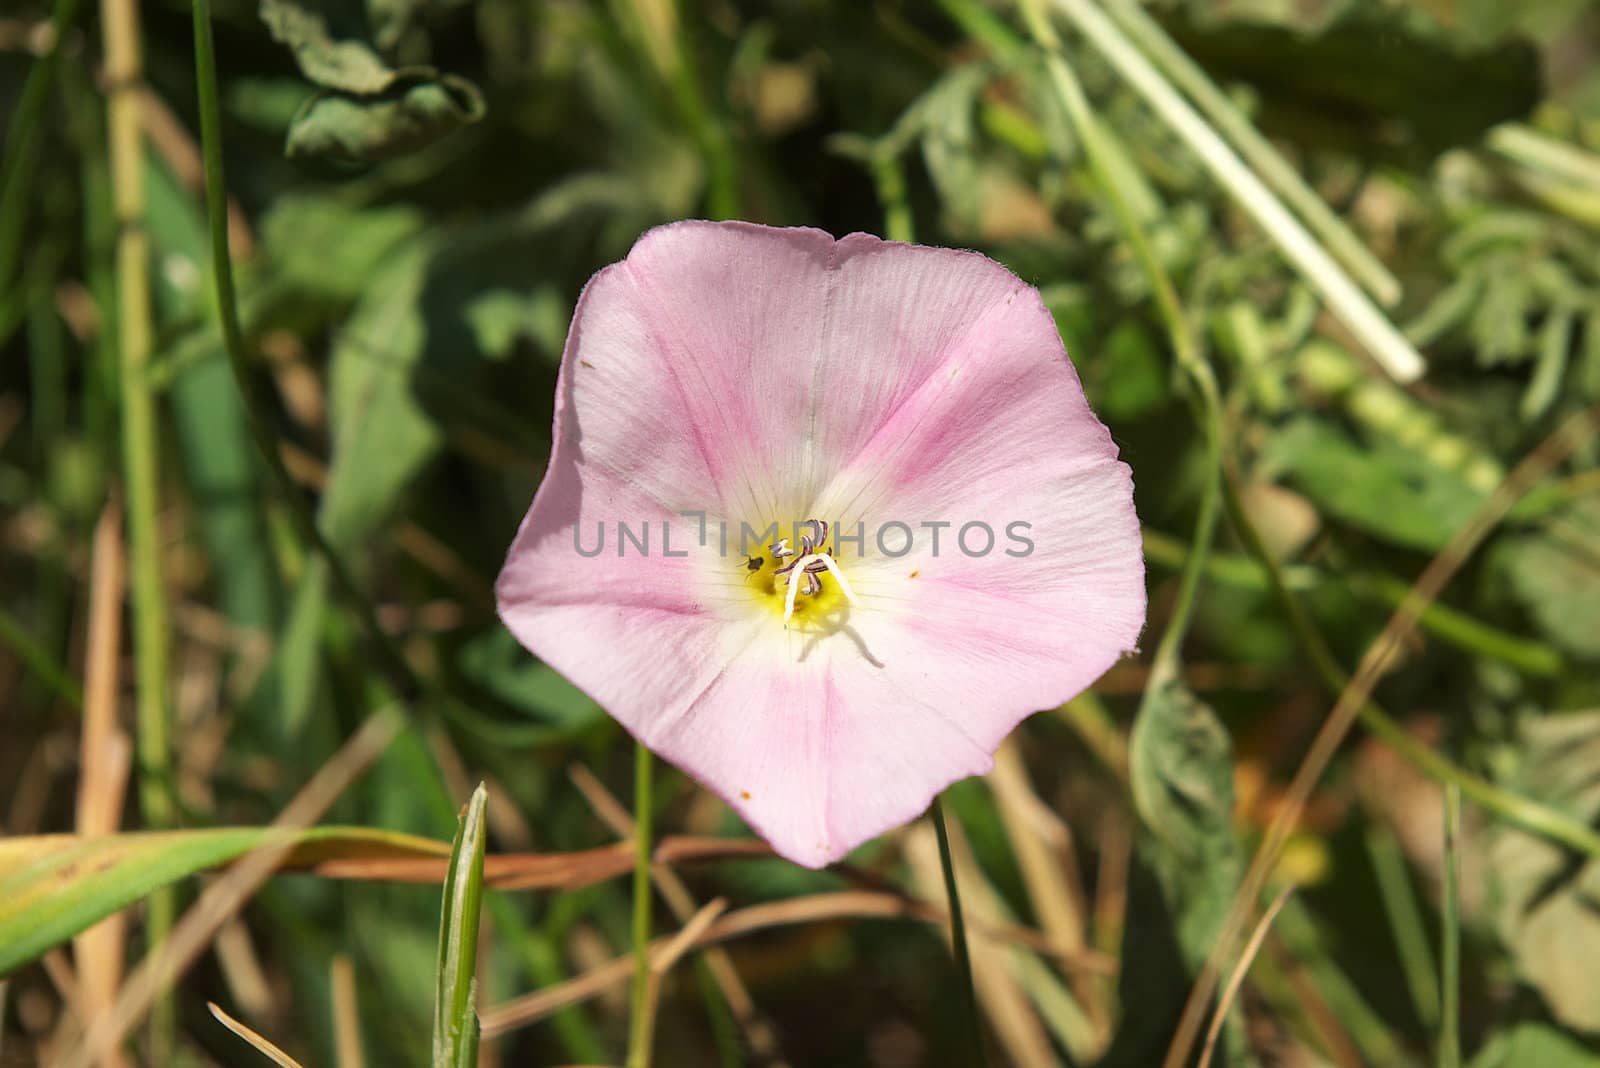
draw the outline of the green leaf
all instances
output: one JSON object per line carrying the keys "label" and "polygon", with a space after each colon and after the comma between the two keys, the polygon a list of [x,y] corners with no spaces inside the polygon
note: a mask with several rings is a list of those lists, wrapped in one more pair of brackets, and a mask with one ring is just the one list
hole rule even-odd
{"label": "green leaf", "polygon": [[992,74],[984,64],[973,63],[961,66],[940,78],[920,101],[921,117],[925,124],[921,146],[926,166],[952,224],[963,232],[976,232],[979,227],[981,208],[977,129],[974,112],[978,95]]}
{"label": "green leaf", "polygon": [[277,273],[294,288],[340,303],[354,302],[369,284],[372,275],[403,241],[420,231],[424,220],[418,209],[408,205],[357,207],[334,195],[292,194],[277,198],[262,223],[262,244]]}
{"label": "green leaf", "polygon": [[177,880],[225,864],[258,847],[290,841],[295,845],[284,867],[303,867],[332,859],[437,858],[444,854],[442,843],[405,834],[355,827],[325,827],[293,832],[259,827],[122,834],[83,838],[69,834],[0,839],[0,978],[112,913]]}
{"label": "green leaf", "polygon": [[[388,519],[402,491],[443,443],[438,410],[471,411],[476,419],[485,400],[472,389],[474,376],[486,361],[499,358],[537,323],[542,334],[550,314],[544,290],[529,288],[524,265],[545,237],[543,223],[498,216],[466,230],[435,230],[393,250],[373,274],[333,347],[330,374],[330,418],[334,452],[318,518],[334,547],[347,552]],[[519,301],[524,310],[519,316],[508,310]],[[503,325],[508,316],[518,320],[514,328]]]}
{"label": "green leaf", "polygon": [[423,299],[433,247],[429,241],[415,241],[401,248],[371,276],[365,293],[335,343],[330,368],[330,422],[333,434],[333,456],[319,511],[319,522],[334,549],[346,552],[386,520],[402,488],[439,446],[443,436],[413,390],[412,374],[426,356],[428,340]]}
{"label": "green leaf", "polygon": [[460,816],[443,893],[440,928],[432,1062],[435,1068],[476,1068],[479,1025],[476,1009],[476,961],[486,848],[486,788],[480,783]]}
{"label": "green leaf", "polygon": [[496,628],[479,636],[462,647],[456,658],[457,667],[467,679],[548,729],[548,741],[575,736],[605,718],[601,707],[552,668],[530,658],[507,630]]}
{"label": "green leaf", "polygon": [[1512,591],[1552,642],[1580,656],[1600,660],[1600,502],[1590,499],[1567,508],[1543,531],[1509,539],[1498,554]]}
{"label": "green leaf", "polygon": [[1470,1063],[1470,1068],[1597,1068],[1600,1064],[1600,1052],[1545,1022],[1525,1021],[1513,1024],[1510,1028],[1493,1036]]}
{"label": "green leaf", "polygon": [[[1489,840],[1487,869],[1495,927],[1520,977],[1540,993],[1555,1018],[1566,1026],[1589,1033],[1600,1032],[1600,986],[1593,982],[1595,960],[1600,958],[1600,860],[1578,864],[1566,851],[1545,839],[1504,823],[1496,827]],[[1507,783],[1518,793],[1545,803],[1589,824],[1600,814],[1600,712],[1540,717],[1524,728],[1523,762]],[[1505,1063],[1544,1065],[1544,1060],[1519,1060]]]}
{"label": "green leaf", "polygon": [[375,41],[384,49],[391,49],[399,42],[406,29],[410,26],[420,10],[427,6],[428,0],[366,0],[366,11]]}
{"label": "green leaf", "polygon": [[[168,386],[172,421],[199,528],[209,554],[221,608],[232,622],[251,628],[269,628],[275,624],[278,607],[278,578],[268,543],[268,524],[258,462],[243,401],[229,368],[219,335],[209,330],[192,346],[193,360],[177,371]],[[201,208],[163,159],[152,153],[147,160],[148,225],[154,257],[164,267],[156,276],[156,294],[172,318],[193,313],[210,293],[204,270],[211,251]]]}
{"label": "green leaf", "polygon": [[359,13],[341,10],[337,4],[318,3],[304,6],[291,0],[261,0],[259,13],[275,39],[291,48],[302,72],[308,79],[324,87],[362,94],[378,93],[388,88],[397,75],[359,35],[363,28]]}
{"label": "green leaf", "polygon": [[1486,495],[1470,486],[1459,473],[1440,467],[1414,449],[1384,440],[1369,446],[1361,445],[1331,424],[1311,418],[1297,418],[1274,437],[1264,451],[1263,462],[1270,470],[1285,472],[1321,510],[1391,543],[1427,551],[1437,551],[1470,519]]}
{"label": "green leaf", "polygon": [[305,567],[299,579],[277,646],[273,668],[274,685],[279,714],[278,722],[286,738],[297,738],[305,725],[316,698],[320,677],[320,653],[323,637],[323,618],[329,598],[328,584],[329,574],[326,559],[319,554],[307,558]]}
{"label": "green leaf", "polygon": [[1231,738],[1212,710],[1176,681],[1147,694],[1130,736],[1130,778],[1136,809],[1155,837],[1154,860],[1176,917],[1179,944],[1192,967],[1204,960],[1223,922],[1240,875],[1240,858],[1233,828],[1234,795]]}
{"label": "green leaf", "polygon": [[1529,43],[1513,39],[1486,49],[1467,46],[1414,6],[1348,4],[1329,22],[1311,29],[1258,21],[1198,21],[1171,14],[1162,16],[1181,45],[1219,80],[1244,79],[1260,90],[1263,126],[1303,141],[1340,143],[1381,152],[1423,152],[1431,156],[1456,145],[1473,143],[1496,123],[1527,116],[1540,97],[1539,52]]}
{"label": "green leaf", "polygon": [[1171,376],[1166,362],[1148,330],[1136,318],[1130,317],[1117,324],[1101,348],[1102,358],[1091,363],[1098,391],[1099,411],[1114,424],[1140,418],[1149,414],[1168,398]]}
{"label": "green leaf", "polygon": [[486,108],[480,91],[466,79],[420,67],[398,72],[381,92],[360,95],[337,89],[325,89],[308,99],[291,122],[286,144],[286,154],[293,159],[320,158],[346,163],[374,162],[419,150],[482,118]]}
{"label": "green leaf", "polygon": [[[394,247],[376,268],[334,344],[331,359],[329,396],[332,454],[317,520],[330,545],[347,560],[357,558],[364,541],[390,519],[406,489],[437,453],[444,440],[438,409],[449,404],[482,405],[471,384],[478,366],[503,352],[482,346],[489,341],[510,345],[523,330],[487,329],[473,310],[494,298],[497,315],[505,316],[504,293],[526,302],[530,323],[542,305],[538,291],[530,292],[520,276],[530,246],[543,228],[502,217],[467,230],[434,230]],[[327,602],[326,569],[312,559],[298,589],[277,660],[286,729],[295,730],[302,724],[316,690],[322,614]]]}

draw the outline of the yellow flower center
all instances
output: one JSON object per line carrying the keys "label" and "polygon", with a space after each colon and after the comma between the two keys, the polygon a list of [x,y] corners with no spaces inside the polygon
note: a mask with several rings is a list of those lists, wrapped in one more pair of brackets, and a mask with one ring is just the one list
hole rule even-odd
{"label": "yellow flower center", "polygon": [[746,584],[756,599],[780,617],[786,626],[810,629],[840,622],[848,604],[855,603],[855,596],[833,555],[827,523],[812,519],[790,526],[788,535],[780,525],[780,535],[762,547],[760,554],[747,557],[743,564],[746,574]]}

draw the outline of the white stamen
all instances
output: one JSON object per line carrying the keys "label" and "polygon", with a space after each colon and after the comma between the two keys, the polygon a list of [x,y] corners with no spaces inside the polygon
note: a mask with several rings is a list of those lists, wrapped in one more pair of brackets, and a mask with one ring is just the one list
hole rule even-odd
{"label": "white stamen", "polygon": [[789,548],[788,539],[784,538],[779,540],[776,544],[772,546],[772,552],[775,558],[781,559],[782,558],[795,555],[794,549]]}
{"label": "white stamen", "polygon": [[829,572],[839,584],[841,590],[848,602],[854,605],[859,603],[841,570],[829,554],[817,554],[818,559],[823,562]]}
{"label": "white stamen", "polygon": [[790,573],[786,591],[784,620],[786,624],[793,615],[801,578],[808,573],[807,568],[817,562],[821,562],[838,583],[841,591],[851,604],[857,604],[858,601],[841,571],[829,555],[822,553],[814,553],[798,560]]}

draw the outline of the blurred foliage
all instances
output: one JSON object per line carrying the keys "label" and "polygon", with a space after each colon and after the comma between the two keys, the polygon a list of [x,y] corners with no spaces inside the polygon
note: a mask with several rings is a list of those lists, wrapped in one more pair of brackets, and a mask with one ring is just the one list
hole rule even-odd
{"label": "blurred foliage", "polygon": [[[302,496],[430,694],[414,701],[409,729],[329,814],[336,822],[447,840],[474,781],[488,781],[489,852],[588,849],[614,840],[567,774],[579,762],[627,797],[626,738],[592,701],[521,651],[494,619],[491,581],[546,464],[557,361],[582,284],[653,224],[702,214],[875,232],[906,225],[924,242],[983,249],[1041,288],[1089,393],[1133,469],[1150,552],[1151,648],[1165,627],[1207,471],[1149,283],[1092,180],[1072,124],[1008,6],[892,0],[220,0],[216,16],[229,194],[250,374]],[[1219,373],[1242,501],[1337,657],[1352,667],[1413,579],[1529,450],[1600,391],[1600,23],[1584,0],[1167,0],[1152,11],[1404,284],[1394,317],[1429,359],[1424,383],[1404,389],[1382,375],[1184,145],[1077,35],[1064,47],[1108,135],[1109,163]],[[1258,563],[1225,523],[1206,567],[1182,676],[1131,731],[1148,659],[1118,666],[1088,698],[1020,729],[1035,825],[1050,863],[1014,846],[1001,790],[968,783],[949,797],[1005,922],[1070,928],[1119,968],[1110,982],[1017,951],[1012,1010],[1106,1068],[1160,1063],[1189,982],[1330,700],[1301,656]],[[209,288],[190,11],[176,0],[147,0],[140,21],[149,87],[144,112],[165,577],[174,629],[174,795],[186,829],[265,825],[388,691],[325,568],[298,540],[248,435]],[[73,828],[93,529],[122,479],[112,212],[97,9],[78,13],[32,126],[24,107],[47,3],[15,0],[0,15],[0,121],[5,127],[0,255],[0,701],[0,815],[9,836]],[[1468,771],[1594,825],[1600,761],[1592,710],[1600,704],[1600,452],[1592,442],[1529,494],[1428,615],[1378,692],[1415,736]],[[1251,971],[1224,1054],[1229,1063],[1428,1064],[1438,1026],[1394,932],[1427,955],[1438,943],[1440,794],[1420,770],[1368,742],[1350,743],[1308,808],[1275,878],[1304,884]],[[179,1000],[183,1063],[237,1063],[240,1047],[203,1010],[215,998],[312,1065],[336,1063],[330,965],[350,958],[368,1064],[426,1064],[440,889],[282,877],[255,898],[243,929],[184,979]],[[1600,1017],[1586,973],[1600,941],[1598,864],[1468,807],[1463,1045],[1476,1068],[1600,1064]],[[831,922],[771,930],[732,945],[732,960],[788,1064],[956,1064],[961,997],[937,933],[908,923]],[[627,889],[620,880],[572,893],[486,892],[479,1008],[578,974],[628,947]],[[887,837],[827,874],[760,859],[685,866],[694,898],[750,906],[861,885],[912,886],[902,836]],[[758,1064],[748,1026],[688,960],[663,993],[658,1065]],[[506,1063],[603,1063],[621,1057],[626,1007],[601,998],[484,1044]],[[63,1009],[45,967],[15,971],[0,1010],[6,1054],[42,1048]],[[657,824],[670,833],[745,834],[722,807],[664,769]],[[1364,843],[1379,830],[1399,844],[1404,879],[1381,878]],[[125,900],[155,885],[144,871],[115,885]],[[1012,1033],[995,1025],[997,1063]]]}

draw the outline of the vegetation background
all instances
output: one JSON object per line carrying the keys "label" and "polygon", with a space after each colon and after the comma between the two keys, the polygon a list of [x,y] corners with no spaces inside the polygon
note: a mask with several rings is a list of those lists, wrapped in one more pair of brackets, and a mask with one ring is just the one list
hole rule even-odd
{"label": "vegetation background", "polygon": [[[1186,1063],[1210,1017],[1182,1011],[1209,954],[1227,997],[1214,1064],[1554,1068],[1600,1064],[1600,445],[1600,10],[1584,0],[1031,0],[1018,8],[976,0],[216,0],[215,63],[179,0],[7,0],[0,23],[0,723],[0,1064],[84,1063],[84,1021],[121,1025],[101,1064],[250,1064],[259,1056],[206,1011],[209,1000],[307,1065],[462,1063],[429,1039],[469,1020],[474,968],[484,1064],[620,1063],[627,1030],[629,869],[630,746],[603,712],[519,648],[495,620],[490,584],[546,461],[554,372],[578,289],[652,224],[697,215],[858,230],[986,251],[1044,291],[1091,398],[1133,466],[1151,570],[1148,647],[1081,698],[1022,726],[991,777],[947,794],[991,1063],[1127,1066]],[[925,820],[818,874],[749,852],[747,833],[718,803],[670,769],[658,769],[653,812],[672,852],[654,924],[739,937],[663,972],[654,1024],[658,1065],[963,1065],[963,996],[943,936],[938,854]],[[441,941],[440,884],[461,805],[481,779],[488,795],[465,814]],[[240,321],[213,287],[212,237],[230,239]],[[227,213],[208,229],[206,187],[226,165]],[[43,834],[183,830],[78,844]],[[1242,168],[1204,146],[1219,135],[1247,158]],[[150,953],[187,970],[136,967]]]}

